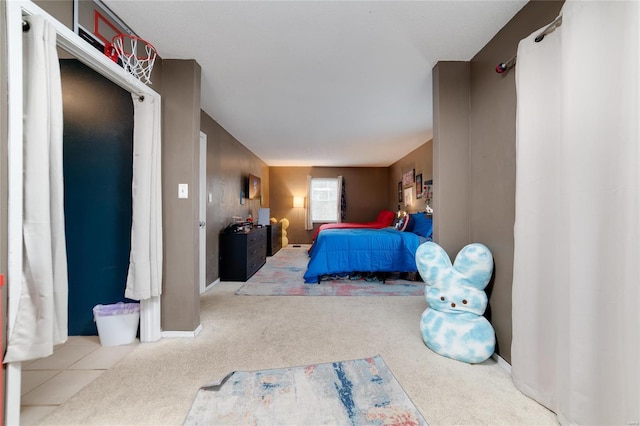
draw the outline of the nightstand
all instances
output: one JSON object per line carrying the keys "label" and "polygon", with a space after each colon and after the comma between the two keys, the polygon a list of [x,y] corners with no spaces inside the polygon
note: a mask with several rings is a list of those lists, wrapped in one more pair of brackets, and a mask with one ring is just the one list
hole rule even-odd
{"label": "nightstand", "polygon": [[266,226],[267,230],[267,256],[272,256],[279,251],[282,247],[282,223],[278,222]]}

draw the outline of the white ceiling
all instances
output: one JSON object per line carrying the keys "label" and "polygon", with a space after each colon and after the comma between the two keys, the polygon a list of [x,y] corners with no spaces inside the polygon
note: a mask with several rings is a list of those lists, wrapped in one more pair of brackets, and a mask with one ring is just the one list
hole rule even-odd
{"label": "white ceiling", "polygon": [[525,4],[525,0],[485,1],[174,1],[102,0],[135,32],[155,45],[161,57],[167,59],[195,59],[202,68],[201,108],[237,139],[270,166],[388,166],[432,138],[432,67],[441,60],[469,61]]}

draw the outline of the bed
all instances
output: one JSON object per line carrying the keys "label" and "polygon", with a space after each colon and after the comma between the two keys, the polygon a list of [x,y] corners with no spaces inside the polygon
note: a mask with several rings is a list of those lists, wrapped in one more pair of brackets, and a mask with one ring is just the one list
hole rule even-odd
{"label": "bed", "polygon": [[377,216],[376,220],[372,222],[352,222],[330,223],[322,224],[314,233],[311,241],[315,241],[320,232],[329,229],[341,229],[364,228],[380,229],[388,227],[392,225],[396,216],[394,212],[387,210],[381,210]]}
{"label": "bed", "polygon": [[[416,223],[421,223],[418,227],[404,226],[403,230],[390,227],[379,229],[372,228],[326,229],[319,233],[309,252],[310,259],[304,277],[305,283],[319,283],[324,275],[333,275],[350,274],[356,272],[378,273],[395,272],[416,272],[415,253],[420,244],[431,239],[432,224],[431,219],[420,213],[414,217]],[[409,222],[411,218],[407,217],[403,224]]]}

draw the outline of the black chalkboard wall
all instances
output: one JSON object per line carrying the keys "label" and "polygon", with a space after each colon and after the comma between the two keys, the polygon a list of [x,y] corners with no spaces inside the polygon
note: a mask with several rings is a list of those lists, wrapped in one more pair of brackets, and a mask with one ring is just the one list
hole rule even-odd
{"label": "black chalkboard wall", "polygon": [[69,335],[97,335],[97,330],[93,317],[93,307],[98,304],[109,304],[127,300],[124,296],[130,249],[130,238],[132,207],[131,194],[133,150],[133,108],[131,94],[76,60],[61,60],[64,126],[63,152],[65,201],[65,216],[69,289]]}

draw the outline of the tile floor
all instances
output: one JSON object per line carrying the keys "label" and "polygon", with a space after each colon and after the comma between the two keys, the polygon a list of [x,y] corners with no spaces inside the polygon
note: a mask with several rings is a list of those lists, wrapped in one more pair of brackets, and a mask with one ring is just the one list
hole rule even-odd
{"label": "tile floor", "polygon": [[21,417],[20,426],[25,426],[34,424],[54,410],[61,404],[70,398],[133,350],[139,344],[138,340],[128,345],[112,346],[101,346],[98,336],[71,336],[66,343],[55,347],[53,354],[49,357],[28,362],[22,364]]}

